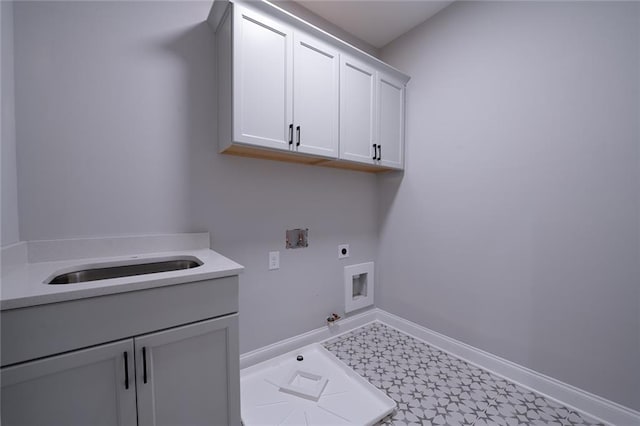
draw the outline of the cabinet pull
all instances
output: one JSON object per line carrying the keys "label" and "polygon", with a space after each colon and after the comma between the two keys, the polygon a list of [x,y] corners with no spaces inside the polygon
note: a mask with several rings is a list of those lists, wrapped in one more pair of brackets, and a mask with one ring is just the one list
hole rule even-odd
{"label": "cabinet pull", "polygon": [[128,362],[128,352],[126,351],[123,353],[124,357],[125,379],[125,389],[129,390],[129,381]]}
{"label": "cabinet pull", "polygon": [[296,127],[297,135],[297,139],[296,146],[300,146],[300,141],[301,135],[300,137],[301,130],[300,126],[298,126]]}
{"label": "cabinet pull", "polygon": [[143,347],[142,349],[143,361],[143,383],[146,384],[147,382],[147,366],[146,351],[146,347]]}
{"label": "cabinet pull", "polygon": [[374,154],[372,158],[374,160],[376,160],[378,155],[377,154],[377,145],[375,144],[373,144],[374,152]]}
{"label": "cabinet pull", "polygon": [[290,124],[289,127],[289,145],[292,145],[293,143],[293,124]]}
{"label": "cabinet pull", "polygon": [[377,160],[381,160],[381,157],[382,149],[381,145],[378,145],[378,153]]}

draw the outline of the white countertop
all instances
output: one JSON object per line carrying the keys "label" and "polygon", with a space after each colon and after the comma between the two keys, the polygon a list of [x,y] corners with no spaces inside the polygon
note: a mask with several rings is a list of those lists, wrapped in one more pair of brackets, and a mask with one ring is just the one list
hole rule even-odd
{"label": "white countertop", "polygon": [[[71,260],[26,263],[3,269],[1,282],[0,303],[1,310],[6,310],[112,294],[224,277],[239,274],[245,267],[209,249],[194,249],[192,250],[169,251],[112,257],[100,257]],[[99,264],[112,264],[126,261],[150,259],[166,260],[177,256],[184,257],[195,257],[201,261],[203,265],[189,269],[78,283],[51,285],[44,283],[56,275],[76,270],[88,269]]]}

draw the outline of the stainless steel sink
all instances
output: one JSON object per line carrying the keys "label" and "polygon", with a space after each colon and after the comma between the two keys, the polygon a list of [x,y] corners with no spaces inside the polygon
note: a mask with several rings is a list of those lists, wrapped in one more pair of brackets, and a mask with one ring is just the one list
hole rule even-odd
{"label": "stainless steel sink", "polygon": [[77,283],[139,275],[189,269],[201,266],[201,262],[190,259],[171,259],[173,260],[155,261],[147,263],[143,263],[113,266],[91,268],[64,273],[56,276],[47,283],[52,285]]}

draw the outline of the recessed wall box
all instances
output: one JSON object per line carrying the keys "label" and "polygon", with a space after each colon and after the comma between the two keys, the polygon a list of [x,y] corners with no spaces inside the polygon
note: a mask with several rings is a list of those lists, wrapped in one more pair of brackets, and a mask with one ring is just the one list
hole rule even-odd
{"label": "recessed wall box", "polygon": [[308,229],[292,229],[286,231],[286,247],[287,249],[308,247]]}
{"label": "recessed wall box", "polygon": [[344,267],[345,301],[345,312],[349,312],[369,306],[373,305],[374,301],[374,262],[370,262],[348,266]]}

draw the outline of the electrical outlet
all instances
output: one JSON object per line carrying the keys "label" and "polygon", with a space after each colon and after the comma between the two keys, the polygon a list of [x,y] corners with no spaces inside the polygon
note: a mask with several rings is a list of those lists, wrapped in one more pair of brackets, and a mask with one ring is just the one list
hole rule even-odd
{"label": "electrical outlet", "polygon": [[350,244],[342,244],[338,246],[338,258],[340,259],[344,258],[348,258],[350,254],[349,245]]}
{"label": "electrical outlet", "polygon": [[275,270],[280,268],[279,259],[279,251],[272,251],[274,252],[269,252],[269,265],[268,269],[271,270]]}

